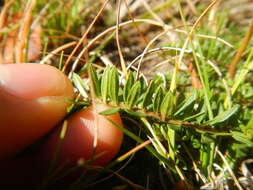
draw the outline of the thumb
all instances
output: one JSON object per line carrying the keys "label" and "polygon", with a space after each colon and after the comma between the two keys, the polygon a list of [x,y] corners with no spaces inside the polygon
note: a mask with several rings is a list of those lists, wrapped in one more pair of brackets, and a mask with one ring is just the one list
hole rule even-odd
{"label": "thumb", "polygon": [[47,133],[51,129],[61,120],[62,120],[66,113],[66,109],[68,105],[67,100],[74,97],[74,94],[72,84],[64,74],[52,66],[37,64],[2,64],[0,68],[0,134],[1,143],[0,144],[0,160],[11,156],[20,151]]}

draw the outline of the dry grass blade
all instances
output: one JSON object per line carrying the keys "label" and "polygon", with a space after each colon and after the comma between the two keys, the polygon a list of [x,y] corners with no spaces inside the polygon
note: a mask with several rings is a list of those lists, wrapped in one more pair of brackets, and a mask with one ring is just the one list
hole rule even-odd
{"label": "dry grass blade", "polygon": [[14,2],[16,0],[12,0],[4,4],[4,6],[2,8],[0,15],[0,30],[5,24],[5,22],[7,14],[8,9],[9,9]]}
{"label": "dry grass blade", "polygon": [[[66,188],[74,190],[80,189],[111,189],[115,190],[132,189],[140,190],[155,189],[223,189],[246,189],[253,184],[252,172],[236,170],[240,161],[246,156],[250,156],[252,146],[252,119],[250,114],[252,110],[252,63],[253,48],[248,47],[252,44],[253,27],[252,10],[253,0],[229,0],[225,1],[213,0],[98,0],[79,1],[75,0],[64,1],[58,0],[4,0],[0,5],[2,9],[0,16],[0,63],[7,63],[6,58],[10,56],[8,63],[21,62],[25,63],[36,62],[53,66],[68,76],[76,93],[73,99],[67,100],[70,105],[65,116],[67,118],[91,105],[94,118],[93,138],[90,143],[90,159],[78,157],[76,166],[80,169],[70,181],[64,179],[71,170],[61,173],[56,172],[65,169],[67,162],[58,166],[54,157],[50,161],[56,165],[49,164],[48,174],[40,189],[57,189]],[[116,155],[103,166],[94,166],[96,159],[106,155],[107,149],[101,153],[95,153],[100,150],[99,107],[101,103],[110,106],[103,114],[120,114],[124,127],[108,120],[123,132],[125,137]],[[40,49],[35,47],[33,33],[39,25],[41,33],[36,33],[36,39],[40,40]],[[36,59],[30,60],[28,54],[36,49],[39,53]],[[18,158],[30,151],[30,146]],[[31,184],[31,177],[25,183]],[[15,175],[19,168],[14,167]],[[19,180],[26,176],[18,175]],[[3,177],[8,173],[3,171]],[[63,128],[61,136],[65,133]],[[9,56],[5,52],[10,52]]]}
{"label": "dry grass blade", "polygon": [[[108,34],[108,33],[112,32],[116,30],[117,26],[112,26],[99,34],[88,42],[88,43],[82,50],[77,57],[72,67],[72,71],[74,71],[79,61],[83,55],[87,50],[89,48],[97,41],[101,38]],[[150,19],[133,19],[135,20],[131,20],[120,23],[119,26],[120,28],[128,25],[140,23],[144,23],[160,27],[164,27],[164,25],[160,25],[162,24],[158,22]],[[229,47],[233,47],[233,46],[224,40],[220,38],[218,38],[214,36],[210,36],[198,34],[195,35],[198,37],[212,39],[216,39],[222,43],[223,43]],[[188,34],[187,32],[183,30],[175,29],[176,32],[182,33],[187,35]],[[166,25],[166,27],[170,27],[168,26]],[[130,66],[126,67],[129,68],[129,67]]]}
{"label": "dry grass blade", "polygon": [[72,42],[65,44],[64,45],[59,47],[51,52],[40,61],[40,64],[44,64],[55,55],[63,50],[68,48],[77,44],[77,42],[73,41],[75,42]]}
{"label": "dry grass blade", "polygon": [[187,3],[192,12],[196,15],[197,14],[197,10],[195,6],[195,3],[197,3],[190,0],[186,0]]}
{"label": "dry grass blade", "polygon": [[36,27],[36,26],[42,18],[42,17],[46,15],[48,8],[49,10],[50,4],[51,3],[47,3],[42,9],[38,15],[33,21],[31,25],[31,29],[35,29]]}
{"label": "dry grass blade", "polygon": [[32,11],[36,3],[36,0],[29,0],[26,5],[25,12],[25,14],[23,18],[23,24],[21,25],[18,37],[18,42],[16,45],[16,62],[18,62],[22,63],[26,61],[25,59],[26,51],[26,46],[28,42],[29,34],[28,36],[30,29],[30,25],[32,18]]}
{"label": "dry grass blade", "polygon": [[233,172],[230,166],[229,165],[229,164],[225,158],[222,154],[217,148],[216,151],[223,161],[227,168],[229,172],[235,183],[235,184],[239,190],[243,190],[243,189],[240,184]]}
{"label": "dry grass blade", "polygon": [[154,12],[150,6],[146,1],[147,0],[141,0],[141,1],[143,5],[147,10],[157,21],[163,25],[165,25],[164,21]]}
{"label": "dry grass blade", "polygon": [[195,88],[199,88],[199,89],[203,88],[203,87],[199,79],[196,69],[195,69],[193,64],[191,63],[189,63],[188,68],[190,75],[192,86]]}
{"label": "dry grass blade", "polygon": [[250,24],[249,28],[244,38],[243,39],[241,44],[236,54],[232,60],[229,66],[229,72],[228,70],[230,78],[232,78],[233,79],[235,75],[236,71],[236,66],[242,55],[250,40],[253,34],[253,19]]}
{"label": "dry grass blade", "polygon": [[148,40],[147,40],[145,35],[141,30],[138,25],[134,22],[135,19],[131,12],[129,7],[126,1],[127,0],[124,0],[125,6],[128,12],[129,17],[133,22],[134,23],[134,27],[135,27],[137,32],[142,39],[145,45],[146,44],[148,43]]}
{"label": "dry grass blade", "polygon": [[118,1],[117,16],[116,31],[116,40],[118,51],[120,58],[121,67],[124,75],[125,76],[127,77],[126,65],[125,62],[121,48],[119,40],[119,32],[120,16],[121,0]]}
{"label": "dry grass blade", "polygon": [[198,174],[199,178],[204,182],[202,183],[207,183],[207,180],[206,178],[203,174],[202,175],[200,170],[197,166],[197,164],[194,159],[192,155],[188,149],[188,147],[184,144],[186,143],[182,143],[182,145],[190,159],[192,160],[193,167],[196,173],[197,176]]}
{"label": "dry grass blade", "polygon": [[152,142],[150,138],[149,140],[147,140],[144,142],[138,145],[123,155],[118,158],[117,159],[116,161],[120,162],[124,160],[131,155],[136,152],[150,144]]}
{"label": "dry grass blade", "polygon": [[[5,3],[1,11],[0,16],[0,29],[2,29],[4,27],[7,16],[7,12],[8,10],[14,2],[16,0],[12,0],[7,3]],[[3,56],[2,54],[3,48],[1,44],[0,49],[0,63],[1,65],[4,61],[3,60]],[[2,37],[1,32],[0,34],[0,40]]]}
{"label": "dry grass blade", "polygon": [[167,30],[164,31],[156,36],[148,43],[143,52],[141,55],[140,59],[138,64],[136,77],[139,77],[139,73],[142,61],[144,57],[144,56],[147,52],[149,47],[159,38],[163,35],[167,33]]}
{"label": "dry grass blade", "polygon": [[[105,170],[113,174],[114,175],[123,182],[127,184],[127,185],[131,187],[131,189],[138,190],[150,190],[140,185],[135,183],[123,176],[119,174],[119,173],[112,170],[108,168],[104,168],[97,166],[98,167],[92,166],[91,169],[99,171],[102,170],[102,171]],[[87,187],[90,187],[96,184],[97,183],[91,183],[93,184],[89,184],[85,187],[89,186]]]}
{"label": "dry grass blade", "polygon": [[[92,22],[87,29],[80,40],[79,41],[77,45],[75,47],[73,51],[72,51],[64,65],[63,70],[64,71],[65,71],[69,63],[73,56],[81,45],[82,44],[84,43],[87,38],[87,36],[90,31],[99,17],[101,15],[107,4],[110,0],[105,0],[102,6],[96,16],[93,20]],[[82,51],[79,55],[78,57],[81,57],[85,52]]]}
{"label": "dry grass blade", "polygon": [[111,172],[121,180],[126,183],[134,189],[137,190],[148,190],[148,189],[142,186],[131,181],[125,177],[116,172],[112,172],[114,171]]}
{"label": "dry grass blade", "polygon": [[198,25],[204,17],[209,11],[219,0],[214,0],[202,13],[195,22],[188,35],[187,39],[186,39],[181,51],[180,52],[179,58],[176,60],[175,67],[173,75],[171,84],[170,89],[171,92],[174,92],[176,88],[176,83],[179,70],[181,63],[182,62],[185,50],[187,47],[191,39],[194,32],[194,31]]}

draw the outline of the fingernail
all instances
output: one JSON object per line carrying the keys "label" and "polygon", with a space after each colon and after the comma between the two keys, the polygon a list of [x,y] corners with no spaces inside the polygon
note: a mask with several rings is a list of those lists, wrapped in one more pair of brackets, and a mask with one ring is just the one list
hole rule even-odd
{"label": "fingernail", "polygon": [[30,99],[37,98],[45,96],[59,96],[63,94],[65,90],[67,84],[66,78],[63,73],[51,66],[47,65],[27,63],[22,63],[18,64],[0,64],[0,92],[4,91],[11,95],[25,99]]}

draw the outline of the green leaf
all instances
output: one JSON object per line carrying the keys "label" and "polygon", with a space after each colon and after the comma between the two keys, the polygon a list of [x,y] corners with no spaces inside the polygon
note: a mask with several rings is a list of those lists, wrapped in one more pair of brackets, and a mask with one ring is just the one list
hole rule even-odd
{"label": "green leaf", "polygon": [[117,71],[116,67],[112,67],[110,71],[109,82],[109,90],[111,101],[116,104],[118,104],[119,88],[119,80],[118,69]]}
{"label": "green leaf", "polygon": [[120,108],[118,107],[114,108],[111,108],[103,111],[98,114],[105,115],[111,115],[119,112],[120,110]]}
{"label": "green leaf", "polygon": [[[146,82],[143,76],[141,76],[138,81],[140,81],[141,86],[140,90],[141,88],[141,92],[145,91],[144,90],[147,86],[146,87]],[[144,93],[142,93],[142,94],[143,94]]]}
{"label": "green leaf", "polygon": [[154,95],[153,104],[153,108],[154,112],[160,113],[160,106],[162,101],[163,95],[164,94],[163,91],[162,87],[160,85],[156,91],[155,91]]}
{"label": "green leaf", "polygon": [[207,134],[203,134],[201,137],[201,143],[204,144],[209,144],[215,142],[215,140],[216,140],[214,136]]}
{"label": "green leaf", "polygon": [[242,125],[239,126],[240,128],[243,132],[248,138],[253,140],[253,118],[251,118],[248,122],[246,126]]}
{"label": "green leaf", "polygon": [[[144,147],[146,148],[146,149],[157,158],[163,162],[171,171],[176,172],[174,168],[170,166],[170,164],[166,158],[161,155],[153,148],[151,148],[153,147],[149,145]],[[109,119],[108,119],[111,123],[122,131],[128,136],[134,140],[139,143],[141,143],[144,141],[141,138],[137,136],[133,133],[125,128],[121,126]]]}
{"label": "green leaf", "polygon": [[99,79],[97,74],[93,66],[91,65],[93,64],[89,64],[88,71],[90,79],[91,80],[92,86],[95,96],[99,97],[101,96],[100,85]]}
{"label": "green leaf", "polygon": [[130,107],[134,106],[138,101],[138,96],[139,98],[141,85],[140,81],[139,81],[135,83],[132,87],[128,95],[127,100],[127,105]]}
{"label": "green leaf", "polygon": [[130,90],[133,85],[134,81],[134,76],[133,72],[129,72],[127,80],[125,86],[124,84],[123,93],[123,99],[125,103],[127,102],[127,98]]}
{"label": "green leaf", "polygon": [[85,64],[78,72],[79,75],[83,75],[81,74],[87,73],[89,66],[89,64]]}
{"label": "green leaf", "polygon": [[197,120],[198,118],[199,117],[206,113],[207,112],[199,112],[199,113],[192,115],[183,119],[183,121],[186,121]]}
{"label": "green leaf", "polygon": [[155,90],[155,89],[157,86],[155,82],[156,81],[151,81],[151,84],[150,82],[149,86],[146,91],[144,95],[144,97],[142,103],[142,107],[145,108],[152,103],[152,96]]}
{"label": "green leaf", "polygon": [[221,113],[217,116],[213,118],[213,119],[206,122],[206,124],[211,125],[213,125],[221,123],[231,118],[239,109],[239,105],[236,105],[231,108]]}
{"label": "green leaf", "polygon": [[246,128],[248,129],[252,129],[253,131],[253,118],[251,118],[249,122],[247,124]]}
{"label": "green leaf", "polygon": [[190,106],[196,101],[197,97],[197,91],[195,90],[193,91],[192,91],[190,95],[180,104],[178,109],[176,113],[173,115],[175,116],[179,114]]}
{"label": "green leaf", "polygon": [[171,93],[173,92],[168,91],[162,101],[160,109],[161,115],[164,119],[165,118],[170,115],[172,115],[172,112],[174,108],[175,104],[175,96]]}
{"label": "green leaf", "polygon": [[130,109],[124,109],[124,111],[133,116],[140,117],[145,117],[148,116],[144,113],[136,112]]}
{"label": "green leaf", "polygon": [[73,73],[72,78],[73,81],[75,86],[83,97],[86,98],[88,98],[88,95],[86,91],[88,89],[88,85],[87,87],[86,85],[79,75],[75,73]]}
{"label": "green leaf", "polygon": [[159,86],[161,85],[166,86],[166,80],[160,75],[157,74],[155,75],[153,81],[154,79],[154,83],[158,84],[156,85]]}
{"label": "green leaf", "polygon": [[236,140],[240,142],[249,146],[253,146],[253,143],[250,139],[249,140],[247,136],[240,132],[236,131],[232,131],[231,134],[232,132],[232,137]]}
{"label": "green leaf", "polygon": [[107,101],[107,100],[109,93],[109,80],[110,68],[111,67],[107,66],[104,71],[101,81],[101,92],[102,100],[105,104]]}

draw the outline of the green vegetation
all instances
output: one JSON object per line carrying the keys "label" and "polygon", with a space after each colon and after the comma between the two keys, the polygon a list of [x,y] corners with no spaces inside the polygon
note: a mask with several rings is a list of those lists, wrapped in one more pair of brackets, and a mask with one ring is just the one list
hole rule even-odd
{"label": "green vegetation", "polygon": [[[247,21],[247,10],[241,11],[238,20],[231,10],[235,11],[237,7],[236,0],[218,1],[159,0],[153,1],[119,1],[115,5],[114,1],[84,0],[36,0],[32,9],[33,21],[39,19],[42,29],[41,37],[43,48],[39,62],[54,65],[70,76],[79,94],[70,109],[71,113],[88,104],[100,102],[113,106],[101,114],[112,114],[119,111],[124,119],[125,128],[121,128],[125,134],[125,139],[122,149],[116,158],[105,168],[95,168],[100,172],[90,175],[86,174],[76,183],[69,187],[70,189],[168,189],[179,181],[185,181],[189,187],[213,187],[217,189],[227,186],[246,189],[241,182],[242,174],[239,169],[242,161],[253,157],[252,149],[253,145],[253,51],[251,38],[253,31],[252,13],[251,21]],[[32,0],[25,4],[20,0],[13,3],[8,11],[10,15],[24,9]],[[1,29],[2,34],[14,27],[11,23]],[[49,185],[59,185],[59,180],[55,181]],[[122,4],[119,15],[118,8],[120,2]],[[243,4],[249,3],[245,0]]]}

